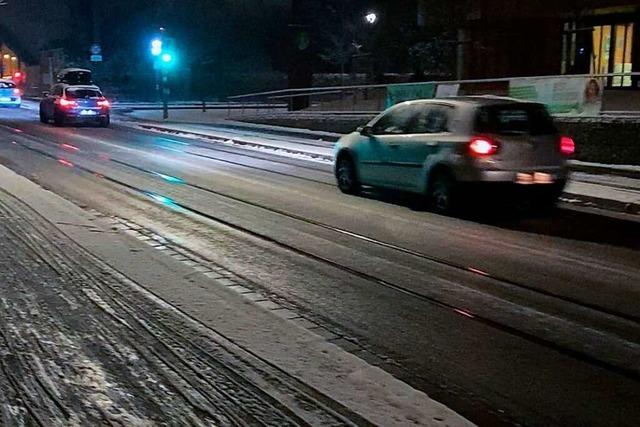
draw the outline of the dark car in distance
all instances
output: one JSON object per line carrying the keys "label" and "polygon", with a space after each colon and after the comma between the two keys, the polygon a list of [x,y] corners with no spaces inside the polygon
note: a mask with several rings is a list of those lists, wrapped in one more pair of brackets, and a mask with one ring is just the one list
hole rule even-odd
{"label": "dark car in distance", "polygon": [[58,84],[54,86],[52,93],[46,93],[40,104],[40,121],[46,123],[53,121],[55,125],[60,126],[69,123],[95,123],[102,127],[107,127],[110,123],[110,110],[111,106],[109,102],[103,95],[98,87],[93,85],[79,86],[70,86]]}

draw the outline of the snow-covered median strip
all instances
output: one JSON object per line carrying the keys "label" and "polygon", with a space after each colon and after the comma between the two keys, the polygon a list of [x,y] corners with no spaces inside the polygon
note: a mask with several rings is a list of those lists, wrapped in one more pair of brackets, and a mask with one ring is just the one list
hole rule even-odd
{"label": "snow-covered median strip", "polygon": [[327,164],[332,164],[333,160],[332,149],[314,146],[310,146],[283,141],[280,143],[274,143],[269,140],[253,137],[245,137],[241,138],[233,137],[230,138],[222,132],[212,132],[208,133],[192,132],[185,129],[170,128],[153,124],[137,124],[137,127],[149,131],[178,136],[184,138],[202,141],[209,143],[213,142],[250,150],[259,151],[282,156],[301,159]]}

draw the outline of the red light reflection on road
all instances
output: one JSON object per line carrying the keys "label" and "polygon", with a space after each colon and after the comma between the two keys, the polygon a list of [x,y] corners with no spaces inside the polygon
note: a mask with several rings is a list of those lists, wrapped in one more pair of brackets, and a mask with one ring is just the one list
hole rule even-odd
{"label": "red light reflection on road", "polygon": [[484,276],[489,276],[489,274],[481,270],[475,268],[469,267],[468,266],[468,270],[471,272]]}
{"label": "red light reflection on road", "polygon": [[73,168],[74,166],[75,165],[67,160],[63,159],[58,159],[58,162],[63,165],[67,167]]}
{"label": "red light reflection on road", "polygon": [[79,148],[70,144],[68,144],[64,143],[66,144],[61,144],[61,147],[66,150],[73,151],[79,151]]}
{"label": "red light reflection on road", "polygon": [[465,316],[469,318],[474,318],[474,315],[464,310],[458,309],[454,309],[455,312],[461,315]]}
{"label": "red light reflection on road", "polygon": [[110,160],[110,156],[104,153],[100,153],[98,156],[100,160],[108,161]]}

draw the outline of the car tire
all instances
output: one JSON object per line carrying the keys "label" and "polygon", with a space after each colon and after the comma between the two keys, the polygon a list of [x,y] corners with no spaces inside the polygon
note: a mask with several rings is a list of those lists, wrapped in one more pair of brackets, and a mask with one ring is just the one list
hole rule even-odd
{"label": "car tire", "polygon": [[451,173],[444,171],[437,171],[430,179],[429,185],[428,200],[429,205],[433,211],[441,214],[448,215],[456,212],[458,201],[457,187],[456,182]]}
{"label": "car tire", "polygon": [[359,194],[361,187],[357,177],[357,172],[352,158],[347,155],[343,155],[338,158],[336,166],[336,178],[339,189],[346,194]]}
{"label": "car tire", "polygon": [[65,122],[65,119],[63,115],[59,113],[55,112],[54,113],[54,125],[57,126],[64,126]]}
{"label": "car tire", "polygon": [[110,116],[108,115],[105,117],[100,119],[99,122],[99,126],[104,128],[109,127],[110,123]]}
{"label": "car tire", "polygon": [[48,121],[42,109],[40,109],[39,114],[40,122],[43,123],[47,123]]}

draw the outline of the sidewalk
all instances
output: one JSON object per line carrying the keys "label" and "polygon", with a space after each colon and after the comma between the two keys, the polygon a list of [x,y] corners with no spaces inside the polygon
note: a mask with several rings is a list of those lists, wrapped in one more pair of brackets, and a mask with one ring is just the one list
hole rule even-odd
{"label": "sidewalk", "polygon": [[172,243],[145,233],[143,228],[89,212],[0,166],[0,288],[2,292],[0,316],[0,397],[3,421],[11,425],[121,425],[190,424],[215,425],[248,424],[283,425],[382,425],[469,426],[469,421],[382,370],[337,347],[281,310],[252,294],[224,267],[200,263],[178,253]]}
{"label": "sidewalk", "polygon": [[[197,120],[197,114],[192,114],[184,118],[184,122],[144,120],[136,119],[120,123],[127,125],[166,134],[212,142],[236,145],[240,147],[265,151],[284,156],[304,158],[329,164],[333,162],[333,145],[341,135],[336,133],[278,126],[255,124],[225,120],[221,116],[216,120],[212,119],[206,123],[191,123],[186,120]],[[572,172],[572,178],[563,195],[563,201],[588,207],[593,207],[631,214],[640,214],[640,166],[628,165],[610,165],[577,161],[570,161]],[[146,117],[154,117],[150,113]]]}

